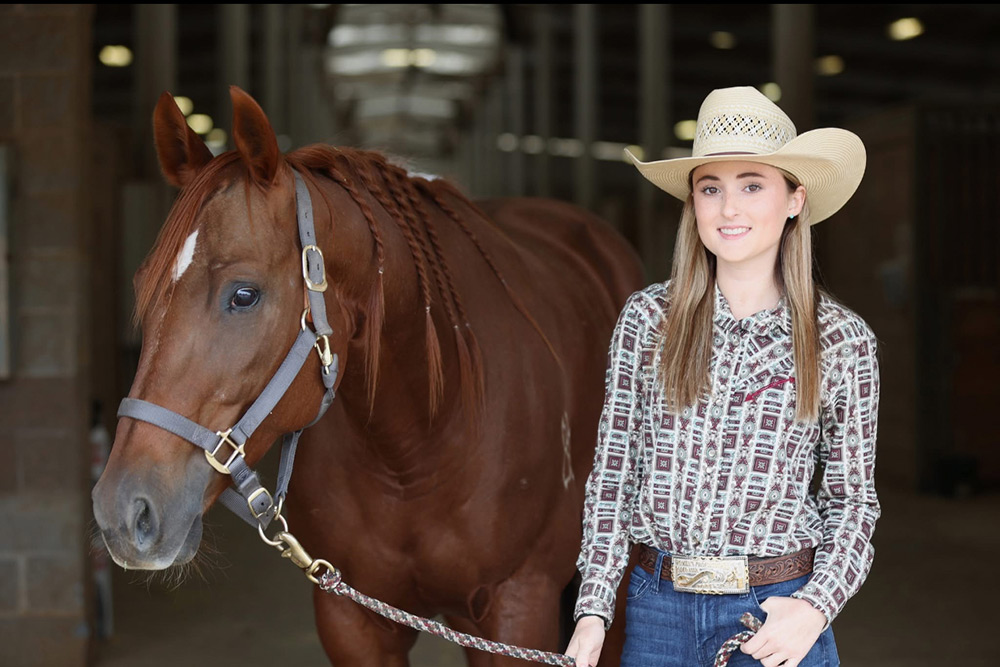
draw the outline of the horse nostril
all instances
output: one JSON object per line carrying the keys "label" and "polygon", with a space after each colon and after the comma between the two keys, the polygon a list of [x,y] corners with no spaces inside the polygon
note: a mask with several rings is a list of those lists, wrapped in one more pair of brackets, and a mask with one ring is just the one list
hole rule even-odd
{"label": "horse nostril", "polygon": [[147,549],[156,538],[157,528],[157,523],[155,515],[147,500],[143,498],[140,498],[135,500],[135,512],[133,524],[133,535],[135,546],[142,550]]}

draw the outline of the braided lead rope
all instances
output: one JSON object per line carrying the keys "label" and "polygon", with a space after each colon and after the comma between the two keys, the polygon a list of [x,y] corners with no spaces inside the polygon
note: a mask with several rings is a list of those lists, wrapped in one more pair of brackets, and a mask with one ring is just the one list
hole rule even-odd
{"label": "braided lead rope", "polygon": [[538,663],[571,667],[575,666],[575,659],[565,655],[507,645],[455,631],[435,621],[416,616],[364,595],[343,582],[339,570],[333,569],[324,573],[319,579],[319,586],[324,592],[333,593],[346,597],[376,613],[393,621],[442,638],[464,647],[469,647],[500,655]]}
{"label": "braided lead rope", "polygon": [[741,617],[740,622],[749,629],[740,632],[734,635],[723,643],[717,654],[713,667],[726,667],[733,653],[745,642],[754,636],[756,632],[760,630],[763,623],[749,612],[745,612]]}

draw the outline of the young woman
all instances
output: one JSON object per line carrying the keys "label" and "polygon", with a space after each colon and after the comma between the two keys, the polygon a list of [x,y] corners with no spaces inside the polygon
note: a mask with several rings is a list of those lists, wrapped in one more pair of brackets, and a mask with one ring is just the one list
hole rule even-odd
{"label": "young woman", "polygon": [[614,612],[616,591],[634,546],[639,558],[629,580],[622,666],[710,666],[723,641],[742,630],[740,615],[749,610],[765,624],[731,659],[730,665],[805,667],[839,665],[830,624],[867,576],[874,555],[870,539],[880,511],[873,483],[879,382],[875,335],[861,318],[814,287],[810,226],[831,216],[855,193],[865,169],[865,149],[857,135],[830,127],[798,135],[787,114],[752,87],[713,90],[700,109],[692,157],[643,163],[630,156],[644,177],[684,202],[670,279],[633,294],[622,311],[610,347],[606,397],[593,470],[588,483],[579,567],[582,583],[576,609],[577,627],[567,651],[579,667],[596,664]]}

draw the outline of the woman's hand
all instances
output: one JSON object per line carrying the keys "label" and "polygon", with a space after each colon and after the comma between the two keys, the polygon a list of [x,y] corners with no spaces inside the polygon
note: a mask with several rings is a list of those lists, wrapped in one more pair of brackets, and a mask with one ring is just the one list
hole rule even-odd
{"label": "woman's hand", "polygon": [[749,640],[741,646],[741,651],[760,661],[764,667],[796,667],[813,646],[826,625],[826,619],[823,613],[804,600],[787,597],[771,597],[762,602],[761,607],[767,614],[766,620],[760,630]]}
{"label": "woman's hand", "polygon": [[577,623],[575,631],[566,651],[566,655],[576,660],[576,667],[591,667],[597,665],[605,637],[604,618],[591,615],[581,617]]}

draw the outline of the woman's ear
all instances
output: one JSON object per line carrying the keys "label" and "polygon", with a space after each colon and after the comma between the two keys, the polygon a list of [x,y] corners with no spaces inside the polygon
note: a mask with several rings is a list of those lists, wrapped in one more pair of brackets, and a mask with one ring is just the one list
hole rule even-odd
{"label": "woman's ear", "polygon": [[788,218],[792,218],[798,216],[803,209],[806,197],[806,191],[803,185],[799,185],[796,189],[789,194],[788,207]]}

